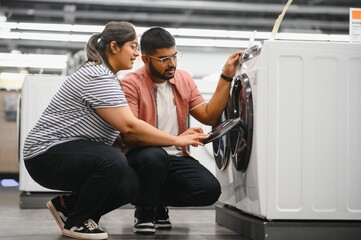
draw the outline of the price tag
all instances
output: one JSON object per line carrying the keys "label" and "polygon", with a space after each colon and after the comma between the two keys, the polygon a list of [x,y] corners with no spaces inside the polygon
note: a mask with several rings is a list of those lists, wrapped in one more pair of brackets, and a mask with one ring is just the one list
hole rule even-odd
{"label": "price tag", "polygon": [[350,42],[361,42],[361,8],[350,8],[350,24],[349,28],[350,38]]}

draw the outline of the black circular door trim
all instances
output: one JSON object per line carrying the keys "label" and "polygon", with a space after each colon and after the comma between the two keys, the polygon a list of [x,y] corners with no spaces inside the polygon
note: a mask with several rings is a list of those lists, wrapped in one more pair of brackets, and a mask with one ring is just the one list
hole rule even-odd
{"label": "black circular door trim", "polygon": [[[229,133],[221,136],[217,138],[212,141],[213,153],[217,168],[222,171],[228,167],[230,155],[229,138]],[[218,120],[216,126],[212,127],[212,131],[216,131],[217,126],[218,126],[228,120],[229,120],[230,104],[230,98],[228,102],[228,103],[221,116]]]}
{"label": "black circular door trim", "polygon": [[246,74],[242,74],[237,76],[232,90],[231,97],[232,95],[231,104],[231,117],[234,118],[240,117],[241,121],[240,122],[239,127],[234,128],[229,134],[230,148],[230,152],[233,164],[236,170],[243,172],[245,172],[247,169],[251,155],[252,148],[253,134],[253,119],[254,115],[253,108],[253,101],[251,85],[248,77]]}

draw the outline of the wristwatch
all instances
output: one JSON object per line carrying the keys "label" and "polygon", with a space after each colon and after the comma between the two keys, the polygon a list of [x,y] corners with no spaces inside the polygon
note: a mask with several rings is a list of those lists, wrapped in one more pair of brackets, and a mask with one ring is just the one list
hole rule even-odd
{"label": "wristwatch", "polygon": [[233,81],[233,77],[231,77],[227,76],[222,73],[220,76],[221,78],[229,82],[232,82]]}

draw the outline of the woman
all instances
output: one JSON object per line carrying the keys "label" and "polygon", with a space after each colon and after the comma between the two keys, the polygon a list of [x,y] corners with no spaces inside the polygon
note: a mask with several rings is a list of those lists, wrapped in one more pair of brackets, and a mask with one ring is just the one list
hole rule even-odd
{"label": "woman", "polygon": [[138,40],[133,25],[127,22],[109,22],[101,34],[93,34],[87,45],[87,61],[79,69],[69,76],[60,89],[55,95],[37,123],[27,136],[24,147],[24,158],[27,169],[34,180],[46,188],[73,192],[68,196],[58,196],[46,204],[53,215],[64,235],[75,238],[98,239],[106,239],[109,235],[97,225],[101,216],[123,205],[135,200],[139,192],[139,181],[133,170],[128,166],[126,157],[120,150],[111,146],[120,132],[129,134],[135,140],[150,146],[171,146],[203,145],[201,141],[207,137],[205,134],[195,133],[183,136],[173,136],[159,130],[136,118],[129,108],[123,92],[115,76],[118,71],[132,68],[134,61],[139,54],[138,49]]}

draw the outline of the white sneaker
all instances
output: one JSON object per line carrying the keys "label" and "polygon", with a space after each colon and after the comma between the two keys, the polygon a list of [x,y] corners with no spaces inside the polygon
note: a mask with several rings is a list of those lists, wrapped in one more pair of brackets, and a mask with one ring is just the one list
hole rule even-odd
{"label": "white sneaker", "polygon": [[66,222],[64,226],[63,233],[64,235],[72,238],[81,239],[108,239],[108,234],[98,226],[99,225],[92,220],[93,219],[88,219],[80,226],[76,226],[72,225],[67,222]]}
{"label": "white sneaker", "polygon": [[154,210],[152,209],[146,209],[136,208],[134,216],[134,222],[133,231],[134,233],[145,234],[154,234],[155,232],[155,226],[153,221],[154,217]]}

